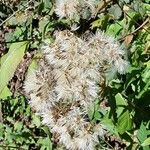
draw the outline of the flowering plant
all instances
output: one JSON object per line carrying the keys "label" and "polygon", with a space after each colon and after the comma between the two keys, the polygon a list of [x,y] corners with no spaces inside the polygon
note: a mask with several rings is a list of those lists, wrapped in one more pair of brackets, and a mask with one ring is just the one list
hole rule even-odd
{"label": "flowering plant", "polygon": [[123,0],[119,1],[107,0],[40,0],[36,1],[32,0],[2,0],[0,3],[0,56],[0,97],[0,146],[3,149],[23,149],[58,150],[67,149],[82,150],[87,149],[91,150],[108,149],[141,149],[148,150],[150,143],[149,120],[150,104],[149,100],[150,92],[150,57],[149,52],[150,30],[149,17],[150,7],[149,0]]}
{"label": "flowering plant", "polygon": [[89,121],[88,113],[90,106],[94,103],[95,99],[100,98],[100,94],[103,90],[100,83],[105,82],[105,74],[108,70],[113,68],[114,72],[122,74],[126,72],[128,65],[128,61],[124,57],[125,51],[121,47],[117,41],[111,37],[106,36],[104,33],[99,31],[95,34],[91,34],[87,36],[80,38],[75,35],[67,30],[55,32],[55,39],[53,43],[48,45],[46,42],[42,48],[43,58],[39,62],[39,66],[37,70],[26,79],[24,88],[25,88],[26,93],[30,95],[30,104],[43,119],[43,123],[49,126],[54,137],[58,139],[58,143],[65,145],[66,148],[72,150],[80,149],[83,150],[89,149],[90,150],[94,149],[99,140],[98,139],[99,136],[104,138],[105,131],[105,127],[100,123],[93,123]]}

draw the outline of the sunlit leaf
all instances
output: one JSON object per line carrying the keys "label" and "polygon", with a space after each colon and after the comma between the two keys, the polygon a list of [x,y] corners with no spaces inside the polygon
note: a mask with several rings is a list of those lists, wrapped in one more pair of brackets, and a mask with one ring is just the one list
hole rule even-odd
{"label": "sunlit leaf", "polygon": [[146,127],[142,122],[140,128],[138,131],[137,136],[138,138],[141,143],[146,139],[148,134],[147,133]]}
{"label": "sunlit leaf", "polygon": [[32,122],[36,127],[40,127],[41,123],[41,121],[39,117],[35,115],[33,115],[32,118]]}
{"label": "sunlit leaf", "polygon": [[125,99],[124,99],[120,93],[119,93],[115,96],[116,104],[116,111],[118,118],[123,111],[127,105],[127,103]]}
{"label": "sunlit leaf", "polygon": [[[144,146],[146,143],[143,142],[146,140],[149,133],[146,128],[146,127],[143,123],[142,121],[140,128],[137,133],[137,137],[140,143],[141,144],[145,144],[141,146]],[[142,148],[145,150],[149,150],[149,148],[150,147],[146,146]]]}
{"label": "sunlit leaf", "polygon": [[146,84],[150,79],[150,68],[146,68],[144,71],[144,73],[142,75],[142,79]]}
{"label": "sunlit leaf", "polygon": [[23,123],[18,121],[16,122],[15,122],[14,126],[14,130],[18,131],[22,131],[21,130],[23,127]]}
{"label": "sunlit leaf", "polygon": [[45,147],[46,149],[47,150],[52,150],[52,144],[50,139],[48,138],[50,137],[45,137],[47,138],[40,139],[39,138],[38,143],[42,145],[42,148],[44,146],[43,150]]}
{"label": "sunlit leaf", "polygon": [[28,44],[28,42],[18,42],[20,43],[15,43],[11,45],[9,51],[6,55],[7,55],[7,58],[4,54],[5,58],[5,60],[3,62],[0,67],[1,67],[0,70],[0,94],[2,91],[8,83],[9,81],[13,76],[16,69],[23,57]]}
{"label": "sunlit leaf", "polygon": [[150,137],[148,138],[140,145],[145,146],[146,146],[150,145]]}
{"label": "sunlit leaf", "polygon": [[122,134],[126,132],[127,131],[132,129],[132,119],[131,119],[129,111],[128,110],[126,111],[122,114],[121,115],[118,120],[117,127],[119,133]]}
{"label": "sunlit leaf", "polygon": [[10,96],[12,96],[12,94],[8,87],[6,85],[0,94],[0,99],[5,99]]}

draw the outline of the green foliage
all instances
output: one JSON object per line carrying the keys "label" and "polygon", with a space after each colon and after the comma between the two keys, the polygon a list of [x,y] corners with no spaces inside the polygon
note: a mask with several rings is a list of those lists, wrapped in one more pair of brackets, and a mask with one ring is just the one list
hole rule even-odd
{"label": "green foliage", "polygon": [[128,110],[123,113],[118,117],[117,128],[119,133],[122,134],[126,132],[127,131],[132,129],[132,120],[131,120],[129,111]]}
{"label": "green foliage", "polygon": [[[140,144],[141,144],[141,147],[142,145],[144,150],[148,150],[150,148],[146,145],[148,144],[148,139],[147,141],[148,138],[147,137],[150,133],[147,129],[145,125],[142,123],[141,124],[141,125],[138,131],[137,136],[138,139]],[[145,141],[146,141],[146,142],[145,143]]]}
{"label": "green foliage", "polygon": [[34,148],[39,149],[46,149],[51,150],[52,148],[50,137],[51,139],[50,134],[48,134],[44,128],[47,128],[41,125],[41,123],[40,118],[32,113],[31,109],[24,97],[19,96],[14,99],[12,97],[8,97],[8,98],[1,102],[3,106],[3,110],[2,111],[4,120],[3,121],[3,125],[1,122],[0,127],[0,144],[2,148],[9,148],[13,147],[17,149],[30,149]]}
{"label": "green foliage", "polygon": [[12,94],[8,87],[6,86],[5,86],[0,95],[0,99],[5,99],[9,96],[12,96]]}
{"label": "green foliage", "polygon": [[140,145],[145,146],[146,146],[150,145],[150,137],[148,138]]}
{"label": "green foliage", "polygon": [[0,75],[0,95],[2,91],[7,85],[9,80],[12,78],[15,71],[17,67],[22,59],[24,55],[25,49],[26,51],[27,45],[29,43],[25,42],[21,42],[19,43],[15,43],[11,45],[8,53],[1,58],[1,62]]}
{"label": "green foliage", "polygon": [[[150,95],[150,26],[149,18],[150,8],[149,0],[121,0],[108,3],[96,17],[89,20],[80,20],[76,18],[79,24],[79,29],[75,31],[78,35],[80,35],[89,29],[93,31],[99,29],[117,38],[119,41],[125,43],[121,46],[128,49],[128,55],[130,63],[130,66],[126,75],[119,75],[112,80],[113,72],[109,73],[107,77],[106,87],[103,99],[97,100],[96,101],[91,108],[88,115],[90,120],[94,123],[101,122],[105,127],[109,133],[109,136],[114,136],[122,140],[126,145],[126,149],[131,150],[137,149],[144,150],[149,150],[150,140],[150,103],[149,99]],[[22,0],[12,4],[0,4],[0,23],[9,17],[9,19],[3,24],[3,28],[7,27],[8,31],[4,33],[4,38],[7,48],[4,55],[0,58],[0,99],[3,122],[0,123],[0,149],[31,149],[49,150],[54,149],[55,145],[51,141],[51,135],[49,129],[41,124],[41,118],[37,117],[32,111],[23,94],[17,92],[18,97],[13,98],[13,91],[10,90],[11,85],[10,81],[14,74],[26,51],[30,53],[35,52],[37,53],[32,59],[30,64],[27,65],[26,75],[30,74],[37,66],[36,62],[40,57],[40,45],[42,41],[48,39],[51,43],[53,31],[57,30],[70,29],[71,21],[67,19],[59,19],[55,16],[53,1],[45,0],[34,1],[29,5],[26,0]],[[111,141],[109,140],[101,144],[104,149],[110,148]],[[11,17],[10,18],[11,13],[19,9],[21,10]],[[87,16],[86,11],[85,13],[85,19]],[[106,106],[102,104],[106,102]]]}

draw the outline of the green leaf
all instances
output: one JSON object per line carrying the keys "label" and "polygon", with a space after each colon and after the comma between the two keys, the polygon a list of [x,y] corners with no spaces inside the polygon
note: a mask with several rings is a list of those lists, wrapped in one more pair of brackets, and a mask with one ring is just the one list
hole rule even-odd
{"label": "green leaf", "polygon": [[2,123],[0,123],[0,140],[4,139],[3,138],[3,135],[5,131],[4,127]]}
{"label": "green leaf", "polygon": [[88,116],[90,120],[93,120],[95,111],[95,106],[93,105],[91,105],[88,111]]}
{"label": "green leaf", "polygon": [[118,136],[118,131],[116,129],[112,119],[109,118],[109,114],[107,114],[103,117],[105,118],[102,118],[101,122],[106,128],[109,132]]}
{"label": "green leaf", "polygon": [[145,146],[146,146],[150,145],[150,137],[148,138],[140,145]]}
{"label": "green leaf", "polygon": [[150,3],[150,0],[145,0],[146,3]]}
{"label": "green leaf", "polygon": [[127,103],[125,99],[124,99],[120,93],[119,93],[115,95],[116,105],[116,111],[118,118],[123,111],[127,105]]}
{"label": "green leaf", "polygon": [[37,62],[37,60],[33,58],[31,63],[28,68],[27,75],[25,76],[28,76],[34,72],[38,67]]}
{"label": "green leaf", "polygon": [[118,132],[121,134],[125,133],[126,131],[131,130],[132,126],[132,119],[130,118],[130,114],[128,110],[126,111],[122,114],[121,115],[118,120],[117,127]]}
{"label": "green leaf", "polygon": [[6,85],[0,94],[0,99],[5,99],[10,96],[12,96],[12,94],[8,87]]}
{"label": "green leaf", "polygon": [[21,42],[12,44],[10,47],[9,52],[5,55],[7,55],[7,58],[4,54],[5,58],[5,60],[1,63],[0,74],[0,94],[2,91],[8,83],[9,81],[13,76],[16,69],[23,57],[28,44],[28,42],[24,41],[26,42]]}
{"label": "green leaf", "polygon": [[121,30],[122,32],[123,26],[119,25],[121,24],[115,23],[115,24],[111,24],[110,27],[109,25],[106,31],[106,33],[111,35],[115,36],[119,34],[120,34]]}
{"label": "green leaf", "polygon": [[114,6],[113,4],[109,10],[109,13],[113,14],[115,18],[115,19],[119,19],[121,17],[122,13],[122,11],[120,7],[116,4]]}
{"label": "green leaf", "polygon": [[116,103],[117,108],[118,107],[122,107],[127,106],[127,102],[126,101],[119,92],[118,94],[115,95]]}
{"label": "green leaf", "polygon": [[147,92],[149,87],[150,87],[150,80],[148,80],[148,81],[142,90],[138,93],[137,98],[138,99],[139,99]]}
{"label": "green leaf", "polygon": [[40,139],[39,138],[38,143],[45,147],[46,149],[47,150],[52,150],[52,143],[50,139],[48,138],[50,137],[45,137],[47,138]]}
{"label": "green leaf", "polygon": [[44,0],[44,7],[47,7],[45,8],[50,9],[52,6],[51,1],[47,0]]}
{"label": "green leaf", "polygon": [[23,123],[18,121],[16,122],[15,122],[14,126],[14,130],[21,131],[23,127]]}
{"label": "green leaf", "polygon": [[99,120],[101,115],[100,114],[98,111],[99,107],[99,101],[97,98],[95,101],[90,107],[88,111],[88,116],[90,120],[97,119]]}
{"label": "green leaf", "polygon": [[92,29],[96,27],[98,27],[102,29],[103,30],[105,30],[107,27],[107,23],[108,25],[109,18],[113,17],[108,14],[106,14],[101,16],[100,17],[100,18],[96,20],[91,23],[91,27]]}
{"label": "green leaf", "polygon": [[42,34],[42,38],[46,37],[45,36],[45,34],[46,28],[49,23],[49,19],[45,17],[41,20],[40,19],[39,26],[39,30]]}
{"label": "green leaf", "polygon": [[147,67],[149,70],[150,68],[150,60],[148,61],[145,63],[144,63]]}
{"label": "green leaf", "polygon": [[144,145],[148,142],[144,143],[146,141],[147,137],[149,134],[148,130],[146,129],[146,125],[143,124],[143,121],[140,126],[140,128],[137,133],[137,137],[140,143],[141,144],[143,144],[141,145],[145,147],[143,147],[143,150],[149,150],[149,147],[147,146],[145,146]]}
{"label": "green leaf", "polygon": [[91,27],[92,29],[96,27],[100,27],[102,24],[102,19],[99,19],[95,20],[95,21],[91,23]]}
{"label": "green leaf", "polygon": [[14,41],[15,40],[14,33],[12,32],[7,32],[9,33],[5,33],[5,38],[6,42]]}
{"label": "green leaf", "polygon": [[94,119],[97,120],[101,120],[102,116],[102,114],[98,111],[96,111],[94,115]]}
{"label": "green leaf", "polygon": [[142,79],[146,84],[150,79],[150,69],[148,68],[147,67],[142,75]]}
{"label": "green leaf", "polygon": [[40,53],[38,53],[33,56],[35,57],[33,57],[31,62],[29,66],[28,67],[27,73],[26,76],[27,77],[34,73],[35,71],[36,69],[37,71],[38,65],[38,61],[41,57],[42,59],[42,54]]}
{"label": "green leaf", "polygon": [[39,117],[35,115],[33,115],[32,118],[33,119],[32,122],[35,126],[36,124],[36,127],[40,127],[41,123],[41,121]]}

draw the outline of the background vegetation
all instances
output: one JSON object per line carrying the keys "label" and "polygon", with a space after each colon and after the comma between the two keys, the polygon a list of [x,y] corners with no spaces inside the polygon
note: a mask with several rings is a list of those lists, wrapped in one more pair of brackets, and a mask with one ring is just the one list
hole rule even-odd
{"label": "background vegetation", "polygon": [[[124,44],[127,49],[130,63],[130,67],[126,75],[118,75],[113,81],[109,75],[108,77],[106,90],[105,88],[104,98],[91,109],[90,118],[91,120],[100,121],[107,127],[108,133],[103,141],[100,142],[101,149],[121,149],[134,150],[138,149],[145,150],[149,150],[150,140],[150,58],[150,0],[101,0],[98,9],[98,15],[94,18],[87,20],[81,19],[78,24],[79,28],[75,32],[80,35],[89,30],[94,33],[98,29],[99,29],[117,38],[120,42]],[[71,29],[70,26],[71,22],[66,19],[60,19],[55,15],[54,10],[53,0],[1,0],[0,5],[0,56],[0,104],[1,108],[0,117],[0,149],[13,149],[46,150],[57,149],[54,143],[51,142],[51,135],[49,129],[41,124],[40,118],[32,111],[28,103],[28,99],[23,92],[22,86],[26,75],[35,65],[35,60],[39,57],[37,53],[40,49],[41,43],[45,40],[51,40],[53,32],[56,30]]]}

